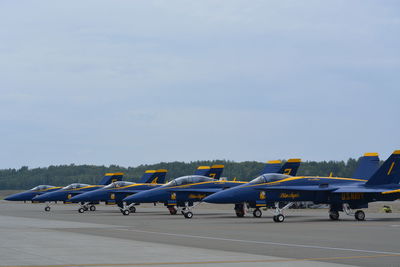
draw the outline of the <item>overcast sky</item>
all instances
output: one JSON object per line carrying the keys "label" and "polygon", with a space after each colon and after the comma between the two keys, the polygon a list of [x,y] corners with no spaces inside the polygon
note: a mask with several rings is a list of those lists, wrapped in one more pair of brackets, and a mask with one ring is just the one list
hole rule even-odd
{"label": "overcast sky", "polygon": [[400,149],[400,1],[255,1],[218,0],[186,1],[23,1],[1,0],[0,8],[0,168],[34,167],[63,164],[114,164],[129,166],[166,161],[184,161],[218,159],[262,161],[300,157],[304,160],[345,160],[350,157],[357,157],[365,152],[379,152],[384,159],[395,149]]}

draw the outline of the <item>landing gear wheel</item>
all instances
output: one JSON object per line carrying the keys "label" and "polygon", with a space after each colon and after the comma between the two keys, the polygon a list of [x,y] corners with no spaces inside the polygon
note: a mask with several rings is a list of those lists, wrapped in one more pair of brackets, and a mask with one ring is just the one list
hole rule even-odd
{"label": "landing gear wheel", "polygon": [[256,208],[253,212],[253,216],[257,218],[260,218],[262,215],[262,211],[261,210],[257,208],[257,210]]}
{"label": "landing gear wheel", "polygon": [[85,209],[83,208],[79,208],[78,211],[80,213],[84,213]]}
{"label": "landing gear wheel", "polygon": [[95,205],[91,205],[89,208],[90,211],[95,211],[96,210],[96,206]]}
{"label": "landing gear wheel", "polygon": [[189,211],[187,212],[185,212],[184,215],[185,218],[190,219],[193,217],[193,213]]}
{"label": "landing gear wheel", "polygon": [[237,217],[244,217],[245,215],[245,209],[243,204],[235,204],[235,208],[234,209]]}
{"label": "landing gear wheel", "polygon": [[176,215],[177,213],[177,209],[174,207],[169,207],[168,209],[171,215]]}
{"label": "landing gear wheel", "polygon": [[47,206],[43,209],[47,212],[49,212],[51,208],[48,206]]}
{"label": "landing gear wheel", "polygon": [[364,221],[365,219],[365,213],[361,210],[357,210],[359,211],[356,211],[355,215],[355,219],[359,221]]}
{"label": "landing gear wheel", "polygon": [[88,211],[90,209],[86,206],[84,206],[82,207],[84,211]]}
{"label": "landing gear wheel", "polygon": [[129,208],[130,213],[135,213],[136,212],[136,208],[133,206]]}
{"label": "landing gear wheel", "polygon": [[244,217],[244,213],[241,211],[236,211],[236,216],[242,218],[240,217]]}
{"label": "landing gear wheel", "polygon": [[330,219],[335,221],[339,219],[339,212],[337,211],[330,211],[329,213],[329,217]]}
{"label": "landing gear wheel", "polygon": [[130,211],[128,210],[122,210],[122,212],[121,210],[122,214],[126,216],[130,214]]}
{"label": "landing gear wheel", "polygon": [[274,216],[273,217],[274,222],[278,222],[279,223],[284,221],[285,217],[283,214],[279,214]]}

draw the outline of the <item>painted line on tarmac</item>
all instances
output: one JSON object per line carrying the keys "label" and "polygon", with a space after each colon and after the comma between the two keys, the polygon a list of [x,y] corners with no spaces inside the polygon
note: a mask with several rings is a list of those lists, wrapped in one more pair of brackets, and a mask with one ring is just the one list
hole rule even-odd
{"label": "painted line on tarmac", "polygon": [[290,259],[271,259],[247,260],[229,260],[199,261],[177,262],[156,262],[134,263],[113,263],[105,264],[101,263],[97,264],[67,264],[45,265],[0,265],[0,267],[74,267],[97,266],[101,267],[114,266],[146,266],[169,265],[188,265],[211,264],[236,263],[264,263],[287,262],[314,261],[342,260],[343,259],[353,259],[370,258],[389,257],[400,256],[400,255],[375,255],[373,256],[356,256],[334,257],[312,258]]}
{"label": "painted line on tarmac", "polygon": [[329,250],[346,251],[355,252],[369,253],[378,254],[395,255],[400,256],[400,252],[391,252],[383,251],[367,250],[347,248],[333,247],[322,246],[310,245],[294,244],[288,243],[272,242],[264,241],[246,240],[236,239],[224,238],[204,236],[193,235],[183,234],[170,233],[138,230],[130,229],[118,228],[114,230],[127,231],[142,233],[155,234],[161,235],[181,237],[190,238],[194,238],[212,240],[223,241],[236,242],[256,244],[270,245],[283,246],[291,247],[306,248],[320,249]]}

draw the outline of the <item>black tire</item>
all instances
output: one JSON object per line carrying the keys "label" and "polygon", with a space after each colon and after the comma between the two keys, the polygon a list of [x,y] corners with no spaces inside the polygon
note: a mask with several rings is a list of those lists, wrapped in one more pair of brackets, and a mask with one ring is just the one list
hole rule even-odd
{"label": "black tire", "polygon": [[185,213],[184,212],[184,217],[188,219],[191,219],[193,217],[193,213],[189,211]]}
{"label": "black tire", "polygon": [[82,207],[84,211],[88,211],[89,210],[88,206],[84,206]]}
{"label": "black tire", "polygon": [[177,209],[173,207],[169,207],[168,209],[171,215],[176,215],[177,213]]}
{"label": "black tire", "polygon": [[359,221],[364,221],[365,219],[365,213],[361,210],[357,210],[359,211],[356,211],[355,215],[355,219]]}
{"label": "black tire", "polygon": [[91,205],[89,208],[90,211],[96,211],[96,206],[95,205]]}
{"label": "black tire", "polygon": [[275,216],[273,217],[275,217],[274,220],[276,222],[280,223],[284,221],[285,220],[285,216],[283,214],[279,214]]}
{"label": "black tire", "polygon": [[257,210],[256,208],[253,212],[253,216],[257,218],[260,218],[262,215],[262,211],[261,210],[257,208]]}
{"label": "black tire", "polygon": [[234,209],[237,217],[241,217],[240,218],[245,216],[245,212],[244,205],[242,204],[235,204],[235,208]]}
{"label": "black tire", "polygon": [[84,213],[85,209],[84,211],[84,208],[79,208],[78,211],[80,213]]}
{"label": "black tire", "polygon": [[47,212],[49,212],[51,208],[48,206],[46,206],[44,210]]}
{"label": "black tire", "polygon": [[133,206],[129,208],[130,213],[135,213],[136,212],[136,208]]}
{"label": "black tire", "polygon": [[329,213],[329,217],[330,219],[335,221],[339,219],[339,212],[337,211],[330,211]]}
{"label": "black tire", "polygon": [[125,217],[126,216],[130,214],[130,211],[128,210],[123,210],[122,213]]}
{"label": "black tire", "polygon": [[236,216],[241,218],[244,217],[244,213],[241,211],[236,211]]}

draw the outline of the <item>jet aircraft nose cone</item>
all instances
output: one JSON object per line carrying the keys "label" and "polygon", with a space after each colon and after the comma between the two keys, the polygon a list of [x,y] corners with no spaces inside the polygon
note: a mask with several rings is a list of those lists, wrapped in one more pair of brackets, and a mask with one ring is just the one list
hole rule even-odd
{"label": "jet aircraft nose cone", "polygon": [[5,197],[4,200],[11,201],[15,201],[16,199],[17,198],[13,195],[12,195]]}
{"label": "jet aircraft nose cone", "polygon": [[4,200],[13,201],[25,201],[32,200],[32,199],[35,195],[35,193],[29,192],[20,192],[22,193],[18,193],[7,196]]}

